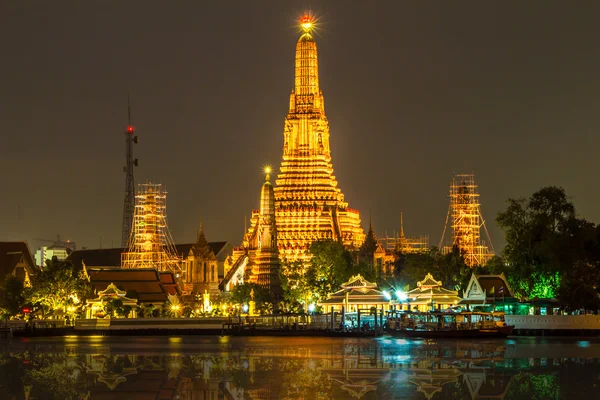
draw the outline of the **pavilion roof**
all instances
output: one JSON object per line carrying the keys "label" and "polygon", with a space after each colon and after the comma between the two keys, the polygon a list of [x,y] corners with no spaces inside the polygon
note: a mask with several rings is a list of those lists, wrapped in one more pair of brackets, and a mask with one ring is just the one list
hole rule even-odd
{"label": "pavilion roof", "polygon": [[365,287],[372,288],[377,288],[377,284],[372,282],[367,281],[366,279],[362,277],[363,276],[359,274],[353,276],[346,282],[341,285],[342,288],[361,288]]}
{"label": "pavilion roof", "polygon": [[431,274],[432,273],[428,273],[422,281],[417,282],[417,287],[428,288],[435,287],[439,287],[443,286],[441,281],[436,281]]}

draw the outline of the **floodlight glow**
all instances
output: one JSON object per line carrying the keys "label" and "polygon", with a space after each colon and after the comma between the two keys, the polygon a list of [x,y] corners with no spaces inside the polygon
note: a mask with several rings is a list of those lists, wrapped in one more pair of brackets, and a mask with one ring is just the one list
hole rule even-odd
{"label": "floodlight glow", "polygon": [[244,304],[242,307],[242,311],[244,312],[248,312],[248,308],[249,309],[247,304]]}
{"label": "floodlight glow", "polygon": [[312,313],[313,312],[315,311],[315,304],[310,304],[308,307],[308,311]]}
{"label": "floodlight glow", "polygon": [[396,295],[399,301],[406,301],[407,299],[408,298],[406,293],[402,291],[398,290],[396,291]]}
{"label": "floodlight glow", "polygon": [[391,300],[391,296],[389,292],[385,291],[383,291],[383,293],[384,297],[388,300]]}

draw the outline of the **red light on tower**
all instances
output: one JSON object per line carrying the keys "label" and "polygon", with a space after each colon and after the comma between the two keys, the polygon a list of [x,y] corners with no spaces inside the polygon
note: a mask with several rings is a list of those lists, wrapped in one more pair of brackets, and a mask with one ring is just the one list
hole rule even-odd
{"label": "red light on tower", "polygon": [[134,127],[131,125],[130,124],[127,128],[127,132],[129,133],[133,133],[134,131]]}

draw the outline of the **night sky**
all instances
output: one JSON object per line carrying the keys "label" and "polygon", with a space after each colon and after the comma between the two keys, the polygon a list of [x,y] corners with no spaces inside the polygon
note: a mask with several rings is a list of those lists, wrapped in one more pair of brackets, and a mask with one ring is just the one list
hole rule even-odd
{"label": "night sky", "polygon": [[194,241],[201,215],[208,241],[227,240],[237,246],[241,240],[245,220],[258,205],[263,165],[270,163],[278,170],[282,152],[283,126],[293,85],[295,44],[300,34],[295,22],[308,7],[319,16],[320,28],[317,35],[321,86],[331,130],[331,145],[335,174],[350,206],[361,210],[364,228],[368,228],[370,212],[376,233],[398,230],[399,212],[403,211],[406,235],[428,234],[433,245],[440,239],[448,207],[448,185],[454,173],[474,173],[480,188],[482,207],[496,250],[501,250],[504,238],[494,219],[509,197],[528,196],[544,185],[563,185],[581,216],[600,223],[597,151],[600,145],[600,31],[598,2],[425,2],[278,1],[99,1],[4,1],[0,7],[0,171],[2,183],[0,202],[0,240],[28,240],[34,249],[43,243],[32,238],[74,239],[79,247],[120,246],[124,187],[124,130],[127,120],[127,95],[131,94],[135,127],[141,142],[134,149],[141,166],[135,170],[137,183],[147,179],[167,185],[169,226],[177,243]]}

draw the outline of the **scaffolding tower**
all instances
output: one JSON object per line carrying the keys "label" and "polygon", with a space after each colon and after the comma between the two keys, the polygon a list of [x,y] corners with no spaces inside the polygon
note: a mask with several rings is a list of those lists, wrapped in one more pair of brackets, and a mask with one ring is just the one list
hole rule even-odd
{"label": "scaffolding tower", "polygon": [[[479,195],[473,174],[458,174],[453,177],[449,194],[450,200],[446,222],[439,247],[445,253],[450,253],[455,245],[463,255],[466,264],[471,267],[485,264],[494,254],[493,246],[482,215],[479,199]],[[445,242],[445,234],[450,223],[453,232],[451,244]],[[481,240],[481,228],[483,228],[487,242]]]}
{"label": "scaffolding tower", "polygon": [[173,240],[167,225],[166,208],[166,191],[164,191],[161,184],[145,183],[138,185],[138,190],[135,199],[135,207],[132,231],[128,245],[128,250],[122,254],[121,261],[122,268],[152,268],[161,271],[172,271],[178,279],[181,273],[181,261],[177,254]]}

